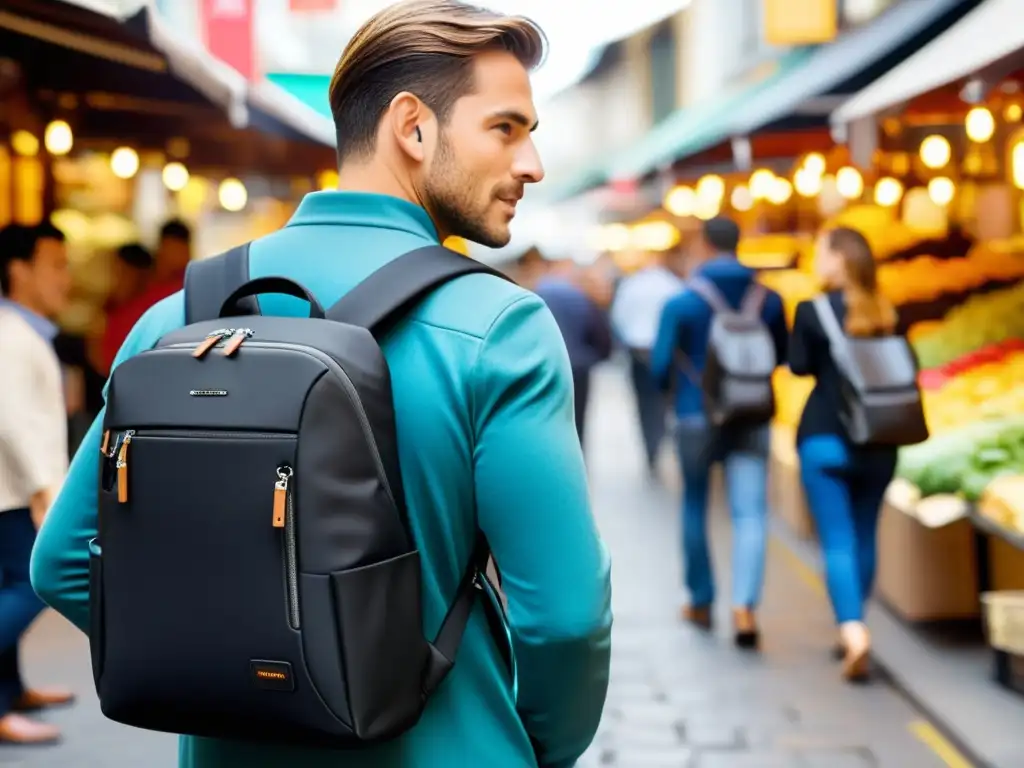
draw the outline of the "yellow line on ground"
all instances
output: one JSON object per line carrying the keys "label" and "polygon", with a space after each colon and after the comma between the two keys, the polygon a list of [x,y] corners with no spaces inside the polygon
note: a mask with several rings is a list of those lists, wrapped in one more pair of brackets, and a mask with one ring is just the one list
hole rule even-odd
{"label": "yellow line on ground", "polygon": [[[941,734],[935,726],[925,720],[919,719],[910,722],[907,727],[910,732],[927,747],[949,768],[976,768],[973,764],[967,760],[953,744]],[[826,588],[820,574],[812,568],[787,544],[776,536],[770,536],[769,551],[782,559],[790,570],[811,590],[822,597],[826,596]]]}
{"label": "yellow line on ground", "polygon": [[942,762],[949,768],[975,768],[973,764],[965,758],[953,744],[947,739],[930,723],[924,720],[916,720],[907,725],[910,732],[935,753]]}
{"label": "yellow line on ground", "polygon": [[776,537],[772,535],[769,545],[770,552],[779,555],[798,579],[819,596],[826,597],[826,591],[824,583],[820,575],[803,561],[789,546]]}

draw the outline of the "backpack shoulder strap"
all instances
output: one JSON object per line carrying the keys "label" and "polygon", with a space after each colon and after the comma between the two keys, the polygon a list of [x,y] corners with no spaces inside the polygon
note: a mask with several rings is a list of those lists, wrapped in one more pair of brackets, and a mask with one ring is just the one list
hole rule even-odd
{"label": "backpack shoulder strap", "polygon": [[834,350],[838,351],[845,344],[845,335],[839,324],[838,320],[826,294],[820,294],[811,301],[821,325]]}
{"label": "backpack shoulder strap", "polygon": [[[218,318],[223,303],[237,288],[249,281],[249,243],[245,243],[215,257],[191,262],[187,266],[184,281],[185,325]],[[258,302],[254,296],[239,300],[240,314],[260,314]]]}
{"label": "backpack shoulder strap", "polygon": [[511,641],[505,626],[501,610],[495,603],[501,598],[494,594],[486,573],[490,552],[489,546],[482,533],[478,533],[469,565],[462,577],[454,599],[432,643],[432,657],[428,665],[423,685],[424,693],[429,696],[443,681],[454,664],[456,655],[477,598],[481,597],[488,628],[497,646],[503,662],[511,675],[515,678],[515,667],[510,648]]}
{"label": "backpack shoulder strap", "polygon": [[379,339],[413,307],[440,286],[460,276],[476,273],[491,274],[512,282],[507,276],[473,259],[441,246],[437,245],[420,248],[398,257],[373,273],[351,290],[326,312],[328,319],[367,328]]}
{"label": "backpack shoulder strap", "polygon": [[695,277],[689,281],[688,287],[704,299],[710,306],[715,314],[732,314],[736,312],[726,301],[715,285],[709,280],[703,277]]}
{"label": "backpack shoulder strap", "polygon": [[740,308],[740,314],[746,318],[755,319],[759,318],[763,307],[768,295],[767,287],[755,280],[750,286],[744,295]]}

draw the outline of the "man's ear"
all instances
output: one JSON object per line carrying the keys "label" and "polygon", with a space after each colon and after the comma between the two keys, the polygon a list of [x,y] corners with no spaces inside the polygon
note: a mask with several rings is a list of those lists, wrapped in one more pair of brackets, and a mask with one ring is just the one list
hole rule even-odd
{"label": "man's ear", "polygon": [[433,117],[429,109],[414,95],[408,92],[403,92],[396,95],[389,106],[386,117],[390,131],[400,151],[416,162],[422,163],[426,157],[426,138],[429,134],[429,130],[424,130],[423,124],[429,122]]}

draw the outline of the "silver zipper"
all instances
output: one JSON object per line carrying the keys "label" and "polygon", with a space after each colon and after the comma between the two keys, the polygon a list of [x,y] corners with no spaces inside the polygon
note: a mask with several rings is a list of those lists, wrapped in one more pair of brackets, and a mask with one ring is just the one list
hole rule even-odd
{"label": "silver zipper", "polygon": [[[322,362],[339,377],[348,396],[355,409],[362,430],[371,452],[379,478],[390,501],[397,508],[397,502],[390,486],[377,443],[366,414],[358,395],[358,391],[348,375],[340,365],[328,355],[314,348],[298,344],[262,341],[249,343],[246,348],[287,349],[302,352]],[[194,342],[181,342],[158,348],[151,351],[190,349],[194,348]]]}
{"label": "silver zipper", "polygon": [[233,439],[258,439],[262,440],[281,439],[294,439],[294,433],[254,432],[209,430],[173,429],[166,429],[162,430],[141,430],[134,437],[141,438],[157,438],[166,439],[183,438],[216,439],[220,438]]}
{"label": "silver zipper", "polygon": [[284,547],[289,623],[292,629],[298,630],[300,626],[299,597],[297,563],[296,524],[294,510],[294,491],[288,486],[293,475],[293,470],[290,466],[284,465],[277,470],[278,480],[276,487],[286,492],[286,515],[284,537]]}

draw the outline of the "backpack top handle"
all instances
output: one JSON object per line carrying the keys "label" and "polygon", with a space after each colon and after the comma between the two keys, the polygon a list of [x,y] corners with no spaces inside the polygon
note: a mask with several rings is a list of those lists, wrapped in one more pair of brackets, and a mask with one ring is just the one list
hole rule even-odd
{"label": "backpack top handle", "polygon": [[292,296],[308,302],[309,306],[309,317],[315,319],[326,319],[326,313],[323,307],[310,291],[300,284],[288,278],[273,276],[268,276],[250,280],[237,288],[223,302],[218,317],[222,318],[240,315],[239,302],[244,299],[262,294],[270,294],[274,293]]}

